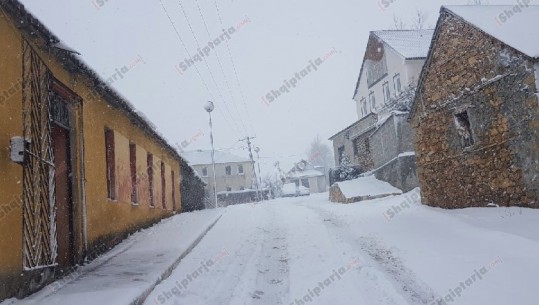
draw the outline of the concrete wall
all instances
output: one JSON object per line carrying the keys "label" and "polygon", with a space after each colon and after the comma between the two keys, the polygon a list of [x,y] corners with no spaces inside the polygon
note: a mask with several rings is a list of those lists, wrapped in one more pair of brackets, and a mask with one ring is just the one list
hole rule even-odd
{"label": "concrete wall", "polygon": [[374,173],[375,177],[380,180],[387,182],[405,192],[407,192],[419,186],[417,174],[417,169],[416,160],[414,155],[408,155],[395,158],[378,169]]}
{"label": "concrete wall", "polygon": [[[538,207],[539,197],[539,184],[532,179],[539,173],[539,106],[532,62],[527,57],[448,13],[443,11],[440,17],[437,39],[433,43],[433,55],[427,64],[422,85],[416,98],[412,124],[415,130],[415,142],[419,180],[421,185],[423,202],[430,205],[448,208],[459,208],[471,206],[483,206],[492,202],[502,205],[516,205]],[[470,123],[471,137],[474,143],[465,147],[455,123],[455,115],[467,111]]]}

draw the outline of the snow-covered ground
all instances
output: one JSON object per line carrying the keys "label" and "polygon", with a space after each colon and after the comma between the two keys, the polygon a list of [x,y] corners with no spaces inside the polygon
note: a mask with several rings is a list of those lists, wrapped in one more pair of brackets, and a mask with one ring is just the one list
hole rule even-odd
{"label": "snow-covered ground", "polygon": [[406,194],[348,205],[330,203],[327,199],[328,193],[301,198],[287,198],[254,205],[244,205],[229,207],[226,213],[202,241],[179,265],[169,278],[156,287],[146,301],[146,305],[167,304],[298,304],[488,304],[537,304],[538,298],[533,295],[539,270],[539,211],[519,208],[475,208],[450,211],[418,205],[420,192],[416,190]]}
{"label": "snow-covered ground", "polygon": [[80,267],[68,276],[49,285],[40,291],[22,300],[10,299],[0,303],[2,305],[87,305],[91,304],[102,305],[130,304],[135,300],[151,290],[165,272],[173,266],[183,254],[188,252],[190,248],[216,221],[223,213],[225,209],[217,209],[181,214],[164,220],[152,227],[135,233],[112,250],[96,259],[86,266]]}
{"label": "snow-covered ground", "polygon": [[301,305],[320,304],[367,305],[382,304],[502,304],[537,305],[539,300],[534,294],[539,266],[539,211],[521,208],[474,208],[458,210],[445,210],[419,205],[419,189],[409,193],[347,205],[328,202],[327,193],[295,198],[280,199],[257,204],[231,206],[225,209],[180,215],[153,228],[134,235],[111,253],[97,260],[101,265],[86,272],[75,281],[67,283],[53,294],[50,288],[15,304],[100,304],[127,305],[154,285],[158,276],[185,252],[187,245],[225,211],[215,225],[205,236],[180,262],[167,279],[158,284],[144,301],[146,305],[172,304],[230,305],[243,304],[288,304]]}

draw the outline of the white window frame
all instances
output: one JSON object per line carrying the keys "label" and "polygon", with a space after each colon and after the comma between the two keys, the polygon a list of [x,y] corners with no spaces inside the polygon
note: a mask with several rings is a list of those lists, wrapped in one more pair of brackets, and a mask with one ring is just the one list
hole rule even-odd
{"label": "white window frame", "polygon": [[[245,174],[243,165],[239,164],[241,165],[238,165],[238,175],[243,175]],[[241,172],[240,170],[241,168]]]}
{"label": "white window frame", "polygon": [[398,73],[394,75],[393,79],[395,94],[395,96],[399,96],[401,94],[402,90],[402,86],[400,76],[400,74]]}
{"label": "white window frame", "polygon": [[384,99],[384,103],[387,103],[391,98],[391,93],[389,87],[389,82],[387,81],[383,83],[382,87]]}
{"label": "white window frame", "polygon": [[376,109],[376,99],[374,91],[371,91],[369,94],[369,101],[371,109],[371,112],[374,112]]}

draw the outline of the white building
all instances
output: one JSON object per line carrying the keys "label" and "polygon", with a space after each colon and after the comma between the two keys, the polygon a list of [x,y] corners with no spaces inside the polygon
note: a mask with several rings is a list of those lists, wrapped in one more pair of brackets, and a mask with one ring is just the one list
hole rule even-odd
{"label": "white building", "polygon": [[[228,152],[220,151],[215,151],[216,190],[218,194],[225,192],[238,192],[253,189],[254,181],[254,176],[252,164],[247,156],[243,157],[234,155]],[[182,155],[203,180],[207,183],[207,191],[211,198],[214,198],[213,187],[213,170],[211,154],[211,150],[198,150],[196,151],[190,151],[182,153]]]}
{"label": "white building", "polygon": [[386,30],[382,31],[371,31],[353,98],[355,101],[359,120],[371,113],[377,113],[393,100],[397,99],[409,86],[416,87],[420,73],[428,53],[434,30]]}
{"label": "white building", "polygon": [[340,165],[343,158],[347,158],[362,171],[372,171],[378,178],[404,190],[411,189],[417,185],[417,178],[412,139],[412,130],[407,121],[407,115],[418,79],[428,53],[434,30],[386,30],[371,32],[353,97],[356,104],[358,121],[340,131],[330,138],[333,143],[336,164]]}

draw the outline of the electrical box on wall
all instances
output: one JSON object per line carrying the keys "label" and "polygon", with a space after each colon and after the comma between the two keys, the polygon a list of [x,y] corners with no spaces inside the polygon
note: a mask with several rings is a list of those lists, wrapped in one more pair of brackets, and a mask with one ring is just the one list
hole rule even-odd
{"label": "electrical box on wall", "polygon": [[10,146],[11,150],[10,155],[12,161],[18,163],[23,163],[24,161],[24,156],[25,146],[26,142],[23,137],[14,137],[12,138],[11,139]]}

